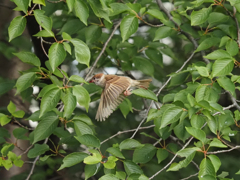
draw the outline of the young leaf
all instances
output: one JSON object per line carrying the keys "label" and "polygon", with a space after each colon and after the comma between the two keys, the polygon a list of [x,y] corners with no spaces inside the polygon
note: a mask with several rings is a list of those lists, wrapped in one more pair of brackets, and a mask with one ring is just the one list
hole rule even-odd
{"label": "young leaf", "polygon": [[16,106],[11,100],[9,104],[7,107],[8,111],[12,114],[16,111]]}
{"label": "young leaf", "polygon": [[56,107],[58,102],[59,102],[61,94],[61,89],[57,88],[54,88],[50,90],[43,96],[40,107],[40,116],[38,117],[42,117],[44,113],[45,113],[52,110],[52,109]]}
{"label": "young leaf", "polygon": [[138,27],[138,20],[136,16],[130,15],[128,15],[124,17],[121,22],[120,29],[121,33],[122,41],[123,42],[127,39],[133,34],[137,31]]}
{"label": "young leaf", "polygon": [[82,64],[87,64],[85,65],[89,66],[90,58],[91,56],[89,48],[84,42],[78,39],[72,39],[69,41],[73,44],[75,52],[75,56],[77,61]]}
{"label": "young leaf", "polygon": [[34,66],[36,66],[40,67],[41,65],[40,59],[33,53],[29,52],[25,52],[24,51],[17,53],[12,53],[15,55],[23,62],[30,64]]}
{"label": "young leaf", "polygon": [[33,148],[29,151],[27,155],[29,159],[30,158],[34,158],[45,153],[46,151],[50,150],[49,146],[46,144],[40,144],[42,145],[38,144],[35,144]]}
{"label": "young leaf", "polygon": [[87,26],[87,20],[89,16],[89,9],[86,3],[82,0],[74,0],[75,4],[74,2],[74,8],[76,16]]}
{"label": "young leaf", "polygon": [[26,24],[27,22],[25,17],[22,16],[18,16],[14,18],[11,22],[9,28],[8,26],[9,42],[13,39],[21,35],[23,32],[26,26]]}
{"label": "young leaf", "polygon": [[64,156],[63,163],[58,170],[58,171],[66,167],[70,167],[75,165],[83,161],[85,157],[86,158],[88,155],[88,154],[81,152],[76,152],[72,153],[68,155],[65,158]]}
{"label": "young leaf", "polygon": [[25,90],[30,86],[31,86],[37,77],[35,72],[31,72],[27,73],[19,77],[16,83],[17,90],[16,94],[17,94]]}
{"label": "young leaf", "polygon": [[79,105],[84,106],[87,112],[88,112],[89,105],[90,101],[90,97],[89,94],[86,89],[79,85],[77,85],[73,87],[73,95],[76,96],[77,100],[77,103],[78,101]]}

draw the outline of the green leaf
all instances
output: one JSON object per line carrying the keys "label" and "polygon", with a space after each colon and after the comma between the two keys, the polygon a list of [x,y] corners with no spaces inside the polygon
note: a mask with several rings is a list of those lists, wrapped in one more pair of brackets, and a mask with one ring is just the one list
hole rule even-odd
{"label": "green leaf", "polygon": [[78,101],[79,105],[84,106],[87,112],[88,112],[89,105],[90,101],[90,97],[89,94],[86,89],[79,85],[77,85],[73,87],[73,95],[76,96],[77,100],[77,103]]}
{"label": "green leaf", "polygon": [[71,45],[70,47],[69,43],[63,42],[64,47],[67,52],[71,55]]}
{"label": "green leaf", "polygon": [[209,144],[209,147],[217,147],[222,148],[226,148],[228,147],[221,142],[221,141],[216,138],[213,138],[212,142]]}
{"label": "green leaf", "polygon": [[22,110],[21,110],[14,112],[12,115],[17,118],[23,118],[25,114],[26,113]]}
{"label": "green leaf", "polygon": [[38,95],[37,99],[41,97],[45,96],[46,93],[53,89],[59,88],[54,84],[49,84],[51,85],[44,86],[43,88]]}
{"label": "green leaf", "polygon": [[15,93],[17,94],[25,90],[30,86],[31,86],[37,77],[35,72],[31,72],[27,73],[19,77],[16,83],[17,92]]}
{"label": "green leaf", "polygon": [[91,122],[93,121],[85,114],[81,114],[73,117],[73,121],[78,120],[79,120],[89,125],[95,125]]}
{"label": "green leaf", "polygon": [[212,6],[209,6],[209,8],[202,8],[201,10],[197,11],[193,11],[191,14],[191,26],[194,26],[202,24],[206,22],[209,17],[209,13],[210,14],[212,10]]}
{"label": "green leaf", "polygon": [[125,140],[121,142],[119,146],[120,150],[127,149],[133,149],[142,147],[143,145],[136,140],[132,139],[125,139]]}
{"label": "green leaf", "polygon": [[141,97],[154,100],[154,101],[158,101],[156,96],[152,91],[140,88],[139,89],[133,90],[132,93]]}
{"label": "green leaf", "polygon": [[63,44],[61,44],[56,42],[52,44],[49,50],[49,60],[52,70],[55,71],[55,70],[64,60],[66,56],[66,51],[64,49]]}
{"label": "green leaf", "polygon": [[111,22],[110,18],[109,20],[108,11],[104,9],[103,10],[101,3],[100,4],[99,0],[88,0],[89,3],[94,13],[97,17],[103,18],[109,22],[110,24]]}
{"label": "green leaf", "polygon": [[41,64],[40,60],[34,53],[21,51],[22,52],[16,53],[12,53],[15,55],[23,62],[36,66],[39,66],[37,67],[41,66]]}
{"label": "green leaf", "polygon": [[221,39],[219,47],[225,46],[226,44],[230,39],[230,37],[228,36],[223,36]]}
{"label": "green leaf", "polygon": [[28,7],[29,3],[30,5],[29,0],[13,0],[13,1],[17,6],[18,10],[23,11],[26,15],[27,13]]}
{"label": "green leaf", "polygon": [[74,0],[74,7],[73,5],[75,12],[76,15],[87,27],[88,23],[87,25],[87,20],[89,16],[89,9],[86,3],[82,0]]}
{"label": "green leaf", "polygon": [[216,176],[214,167],[212,163],[209,159],[205,158],[201,161],[200,168],[200,170],[198,175],[199,179],[205,179],[203,178],[206,174],[207,175],[215,177]]}
{"label": "green leaf", "polygon": [[187,149],[180,150],[177,154],[182,157],[186,157],[187,158],[183,160],[178,163],[172,163],[168,170],[166,171],[177,171],[182,168],[185,167],[187,167],[190,162],[191,162],[195,155],[196,151],[195,149],[191,148],[185,148]]}
{"label": "green leaf", "polygon": [[75,56],[77,61],[82,64],[86,64],[89,67],[90,58],[91,56],[89,48],[84,42],[78,39],[72,39],[69,41],[73,44],[75,52]]}
{"label": "green leaf", "polygon": [[33,148],[29,151],[27,155],[29,159],[30,158],[34,158],[45,153],[46,151],[50,150],[49,146],[46,144],[40,144],[42,145],[38,144],[35,144]]}
{"label": "green leaf", "polygon": [[124,117],[126,118],[126,117],[131,110],[132,113],[132,104],[130,100],[126,98],[125,98],[123,102],[120,104],[119,103],[119,107]]}
{"label": "green leaf", "polygon": [[213,60],[218,59],[230,59],[231,57],[231,56],[227,51],[220,49],[218,50],[216,50],[206,56],[204,56],[205,58],[210,59],[215,59]]}
{"label": "green leaf", "polygon": [[81,77],[77,75],[72,75],[69,79],[69,81],[73,81],[79,83],[83,83],[88,84],[88,82],[87,82]]}
{"label": "green leaf", "polygon": [[34,131],[34,139],[33,144],[50,136],[54,131],[57,126],[59,121],[58,117],[55,113],[51,113],[51,115],[47,116],[43,119],[40,122]]}
{"label": "green leaf", "polygon": [[127,160],[129,161],[125,161],[123,162],[124,164],[124,168],[128,176],[129,175],[130,175],[134,173],[138,174],[142,174],[143,172],[139,166],[131,161]]}
{"label": "green leaf", "polygon": [[214,12],[210,13],[210,14],[208,18],[208,22],[210,27],[212,27],[225,22],[229,19],[229,16],[226,15],[222,13],[217,12]]}
{"label": "green leaf", "polygon": [[101,166],[100,167],[100,163],[98,164],[94,164],[92,165],[86,164],[84,170],[85,176],[85,180],[86,180],[90,177],[95,175],[98,171]]}
{"label": "green leaf", "polygon": [[76,107],[77,103],[76,97],[71,93],[69,89],[68,90],[67,88],[66,93],[62,98],[62,100],[64,104],[64,110],[63,117],[69,118],[69,116],[70,118],[73,112]]}
{"label": "green leaf", "polygon": [[110,12],[109,16],[114,16],[119,14],[125,11],[128,11],[130,9],[126,4],[120,3],[112,3],[108,5],[110,6],[112,10]]}
{"label": "green leaf", "polygon": [[203,126],[206,121],[204,116],[195,114],[191,117],[191,123],[192,127],[199,129]]}
{"label": "green leaf", "polygon": [[144,164],[150,161],[154,156],[157,150],[153,145],[149,144],[145,144],[144,146],[134,150],[133,157],[133,162],[136,163],[142,163]]}
{"label": "green leaf", "polygon": [[220,86],[231,93],[235,98],[236,96],[235,89],[235,85],[229,78],[225,77],[220,77],[222,78],[218,78],[217,81]]}
{"label": "green leaf", "polygon": [[11,117],[10,119],[7,115],[4,115],[0,117],[0,122],[2,127],[3,126],[7,124],[11,121]]}
{"label": "green leaf", "polygon": [[13,80],[4,79],[0,79],[0,96],[6,93],[14,87],[15,83],[15,81]]}
{"label": "green leaf", "polygon": [[173,28],[167,26],[163,26],[163,27],[158,28],[156,32],[155,31],[155,36],[153,41],[155,41],[168,37],[172,35],[175,31]]}
{"label": "green leaf", "polygon": [[239,49],[238,45],[236,41],[231,39],[231,40],[228,41],[226,45],[226,49],[228,53],[232,56],[234,56],[238,54],[239,53]]}
{"label": "green leaf", "polygon": [[85,123],[81,121],[74,121],[74,128],[76,132],[77,135],[80,136],[86,134],[93,134],[93,132],[91,128]]}
{"label": "green leaf", "polygon": [[58,88],[54,88],[50,90],[46,93],[44,95],[41,102],[40,109],[40,116],[38,117],[42,117],[44,113],[45,113],[52,110],[52,109],[56,107],[60,99],[61,93],[62,90]]}
{"label": "green leaf", "polygon": [[195,51],[195,52],[199,52],[200,51],[205,50],[217,44],[218,41],[219,43],[219,39],[215,37],[209,37],[211,38],[207,38],[201,42]]}
{"label": "green leaf", "polygon": [[194,137],[199,140],[203,143],[204,143],[206,139],[206,135],[204,131],[203,130],[192,127],[186,127],[186,129],[188,132],[190,134]]}
{"label": "green leaf", "polygon": [[[185,129],[186,126],[190,126],[189,120],[185,119],[184,119],[179,121],[181,122],[176,126],[174,128],[174,132],[177,137],[178,138],[184,142],[191,136],[189,134]],[[184,113],[187,113],[185,112],[181,114],[184,115]]]}
{"label": "green leaf", "polygon": [[159,148],[157,151],[157,155],[158,163],[159,164],[168,157],[169,153],[166,149]]}
{"label": "green leaf", "polygon": [[199,102],[203,100],[204,100],[204,97],[205,99],[207,92],[207,88],[209,88],[205,85],[201,85],[203,84],[199,85],[197,89],[196,88],[196,92],[195,97],[197,102]]}
{"label": "green leaf", "polygon": [[36,9],[35,11],[34,9],[34,15],[36,19],[36,20],[40,26],[41,26],[53,36],[51,37],[54,37],[54,33],[51,31],[52,27],[52,19],[44,15],[45,11]]}
{"label": "green leaf", "polygon": [[133,34],[137,31],[138,27],[138,20],[136,16],[130,15],[125,16],[122,20],[120,25],[120,29],[121,33],[122,41],[123,42],[127,39]]}
{"label": "green leaf", "polygon": [[136,56],[138,57],[134,57],[133,61],[136,68],[137,69],[141,71],[145,74],[152,76],[153,76],[154,72],[154,67],[150,60],[142,57]]}
{"label": "green leaf", "polygon": [[101,37],[102,31],[102,30],[99,26],[95,25],[92,25],[88,27],[87,28],[85,32],[86,42],[88,44],[92,43],[96,41]]}
{"label": "green leaf", "polygon": [[8,28],[9,40],[9,42],[15,38],[21,35],[23,32],[26,26],[26,24],[27,22],[25,17],[21,16],[18,16],[14,18],[11,22]]}
{"label": "green leaf", "polygon": [[43,31],[40,31],[34,35],[32,36],[41,37],[54,37],[54,34],[52,32],[45,30],[41,30]]}
{"label": "green leaf", "polygon": [[176,122],[180,117],[183,111],[182,108],[176,106],[171,108],[170,108],[166,110],[163,114],[160,128],[161,129],[165,127],[169,124]]}
{"label": "green leaf", "polygon": [[120,148],[113,147],[109,147],[106,151],[110,153],[112,155],[122,159],[126,159],[125,158],[119,149]]}
{"label": "green leaf", "polygon": [[148,14],[160,20],[165,20],[164,15],[162,12],[157,9],[150,9],[147,11],[147,15]]}
{"label": "green leaf", "polygon": [[75,0],[66,0],[67,5],[69,10],[68,13],[72,12],[73,9],[75,4]]}
{"label": "green leaf", "polygon": [[33,3],[38,4],[40,4],[46,6],[45,1],[46,0],[33,0]]}
{"label": "green leaf", "polygon": [[195,67],[200,75],[204,77],[208,77],[209,75],[208,69],[205,67],[199,66],[195,66]]}
{"label": "green leaf", "polygon": [[92,149],[88,150],[92,153],[92,156],[85,157],[84,159],[84,163],[87,164],[96,164],[100,162],[101,162],[102,158],[102,155],[96,150]]}
{"label": "green leaf", "polygon": [[17,128],[13,130],[13,134],[16,139],[20,139],[29,140],[27,139],[29,138],[24,135],[29,131],[27,129],[21,128]]}
{"label": "green leaf", "polygon": [[16,106],[11,100],[7,107],[8,111],[12,114],[16,111]]}
{"label": "green leaf", "polygon": [[14,144],[4,144],[1,150],[2,157],[4,157],[10,152],[8,151],[12,151],[14,148]]}
{"label": "green leaf", "polygon": [[104,164],[103,164],[105,168],[110,169],[112,169],[116,167],[116,161],[119,159],[115,158],[117,157],[112,156],[108,157],[107,163],[106,161]]}
{"label": "green leaf", "polygon": [[152,48],[148,48],[149,49],[145,50],[145,53],[149,59],[156,63],[160,66],[163,67],[163,61],[162,54],[157,50]]}
{"label": "green leaf", "polygon": [[100,148],[100,142],[98,138],[90,134],[85,134],[81,136],[75,136],[75,137],[80,143],[85,145],[88,146],[99,148]]}
{"label": "green leaf", "polygon": [[212,70],[212,76],[214,77],[219,76],[223,76],[227,75],[231,72],[232,72],[234,65],[234,63],[232,59],[226,59],[222,60],[216,60],[213,65]]}
{"label": "green leaf", "polygon": [[68,155],[65,158],[64,156],[63,163],[58,170],[58,171],[64,168],[73,166],[83,161],[85,157],[86,158],[88,155],[88,154],[80,152],[76,152],[72,153]]}
{"label": "green leaf", "polygon": [[99,180],[120,180],[113,174],[107,174],[99,178]]}
{"label": "green leaf", "polygon": [[216,173],[219,169],[221,165],[221,162],[219,158],[215,155],[208,155],[208,157],[211,161],[213,166],[214,166],[215,171]]}

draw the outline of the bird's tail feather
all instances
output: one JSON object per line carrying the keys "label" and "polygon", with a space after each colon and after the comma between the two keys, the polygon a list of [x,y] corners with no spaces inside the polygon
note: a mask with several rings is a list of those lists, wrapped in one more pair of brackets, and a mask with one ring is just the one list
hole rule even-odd
{"label": "bird's tail feather", "polygon": [[149,85],[152,80],[153,79],[146,79],[142,80],[138,80],[139,83],[141,83],[137,85],[139,88],[148,89]]}

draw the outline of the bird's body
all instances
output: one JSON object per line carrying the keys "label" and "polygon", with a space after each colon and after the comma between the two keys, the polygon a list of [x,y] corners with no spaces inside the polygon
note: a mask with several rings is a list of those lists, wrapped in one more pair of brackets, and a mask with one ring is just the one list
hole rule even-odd
{"label": "bird's body", "polygon": [[94,75],[92,79],[88,82],[92,82],[101,87],[104,88],[103,93],[102,91],[100,102],[96,116],[96,119],[102,121],[106,119],[118,106],[124,99],[126,95],[127,96],[131,94],[129,90],[129,88],[134,87],[147,89],[149,85],[149,84],[152,80],[151,79],[141,80],[134,80],[128,77],[123,76],[111,75],[106,75],[102,73],[101,73]]}

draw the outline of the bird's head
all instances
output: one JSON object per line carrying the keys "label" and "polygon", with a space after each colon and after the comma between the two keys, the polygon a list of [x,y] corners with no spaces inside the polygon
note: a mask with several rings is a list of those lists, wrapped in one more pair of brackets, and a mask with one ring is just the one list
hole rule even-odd
{"label": "bird's head", "polygon": [[96,85],[103,86],[104,81],[105,82],[104,78],[104,74],[103,73],[99,73],[99,74],[94,75],[89,82],[90,83],[95,83]]}

